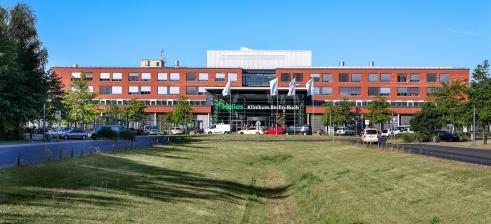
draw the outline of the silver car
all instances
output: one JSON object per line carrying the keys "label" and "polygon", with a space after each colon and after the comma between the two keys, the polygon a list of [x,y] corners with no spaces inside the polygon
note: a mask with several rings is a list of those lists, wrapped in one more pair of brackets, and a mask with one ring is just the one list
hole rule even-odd
{"label": "silver car", "polygon": [[65,139],[86,139],[88,136],[88,132],[84,130],[80,129],[72,129],[68,131],[62,133],[62,138]]}

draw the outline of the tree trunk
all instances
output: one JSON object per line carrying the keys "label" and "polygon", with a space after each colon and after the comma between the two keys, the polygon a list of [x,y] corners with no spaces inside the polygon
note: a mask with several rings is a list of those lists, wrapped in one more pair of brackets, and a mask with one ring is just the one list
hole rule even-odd
{"label": "tree trunk", "polygon": [[483,140],[483,144],[486,145],[487,143],[486,129],[486,125],[483,125],[482,136]]}

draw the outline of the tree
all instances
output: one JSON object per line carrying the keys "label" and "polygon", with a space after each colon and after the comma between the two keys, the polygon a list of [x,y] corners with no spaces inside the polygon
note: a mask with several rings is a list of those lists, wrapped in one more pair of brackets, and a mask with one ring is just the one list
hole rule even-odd
{"label": "tree", "polygon": [[482,127],[482,135],[484,140],[484,144],[487,144],[487,139],[486,126],[490,127],[489,126],[491,122],[491,80],[489,76],[489,67],[488,60],[486,60],[481,64],[474,69],[473,74],[472,88],[470,92],[471,100],[471,106],[476,107],[476,116],[478,125]]}
{"label": "tree", "polygon": [[48,83],[49,87],[48,92],[48,98],[47,102],[46,111],[47,120],[51,123],[57,120],[55,118],[55,113],[56,111],[60,111],[63,116],[66,113],[63,101],[65,93],[63,87],[64,89],[64,85],[62,83],[60,76],[56,75],[55,73],[51,72],[48,77]]}
{"label": "tree", "polygon": [[446,123],[443,112],[435,107],[434,104],[426,104],[421,111],[417,112],[413,117],[410,122],[411,128],[415,131],[427,134],[431,134],[434,133],[444,126]]}
{"label": "tree", "polygon": [[339,102],[334,105],[328,105],[326,104],[324,113],[323,114],[321,118],[321,121],[324,126],[327,126],[331,124],[335,125],[339,125],[348,126],[349,122],[357,115],[351,110],[353,109],[351,105],[347,100],[344,100]]}
{"label": "tree", "polygon": [[123,117],[125,111],[130,111],[126,108],[118,105],[112,105],[105,111],[107,115],[109,115],[110,116],[112,121],[111,124],[117,124],[121,117]]}
{"label": "tree", "polygon": [[385,98],[378,96],[375,100],[370,103],[367,108],[369,111],[367,115],[366,116],[368,120],[369,120],[371,124],[380,124],[380,129],[382,129],[383,128],[383,124],[388,121],[392,118],[392,112],[389,108],[390,104],[385,99]]}
{"label": "tree", "polygon": [[145,110],[145,106],[143,101],[140,101],[136,99],[133,99],[129,101],[129,105],[123,110],[123,114],[129,121],[138,122],[143,120],[145,115],[144,108]]}
{"label": "tree", "polygon": [[47,60],[47,50],[42,46],[41,42],[38,38],[36,27],[36,19],[34,15],[27,5],[23,4],[18,4],[10,10],[6,10],[0,7],[0,74],[2,82],[0,86],[0,102],[2,118],[0,120],[0,139],[17,139],[22,137],[21,133],[24,125],[28,122],[39,118],[43,111],[43,106],[46,102],[48,90],[48,77],[45,67]]}
{"label": "tree", "polygon": [[74,123],[76,126],[80,124],[84,129],[86,124],[91,122],[97,118],[99,112],[96,106],[93,102],[96,96],[96,94],[89,91],[89,89],[87,85],[87,81],[84,74],[82,74],[81,77],[72,81],[72,91],[65,95],[63,103],[66,108],[67,112],[66,120],[70,123]]}
{"label": "tree", "polygon": [[193,123],[195,119],[194,115],[193,114],[193,109],[190,104],[188,100],[188,98],[184,97],[181,96],[178,101],[177,105],[173,111],[172,111],[170,116],[168,119],[175,125],[185,125],[186,132],[187,130],[187,124],[189,123]]}
{"label": "tree", "polygon": [[455,80],[448,83],[442,83],[442,87],[437,90],[430,95],[430,100],[436,105],[436,109],[440,111],[444,117],[447,124],[453,124],[454,127],[461,127],[466,126],[470,124],[471,118],[471,111],[469,107],[469,102],[468,98],[469,94],[469,88],[467,84],[460,80]]}

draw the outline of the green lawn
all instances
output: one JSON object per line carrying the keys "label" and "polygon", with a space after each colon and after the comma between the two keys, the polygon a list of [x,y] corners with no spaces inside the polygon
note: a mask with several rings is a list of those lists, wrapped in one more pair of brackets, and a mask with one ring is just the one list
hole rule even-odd
{"label": "green lawn", "polygon": [[[280,140],[320,140],[328,137],[304,136],[230,136],[192,137],[192,142],[112,154],[101,154],[70,160],[52,162],[28,167],[0,170],[0,222],[15,223],[267,223],[491,223],[491,168],[404,153],[388,152],[331,142],[286,142]],[[243,137],[249,141],[237,141]],[[272,140],[267,142],[253,140]]]}

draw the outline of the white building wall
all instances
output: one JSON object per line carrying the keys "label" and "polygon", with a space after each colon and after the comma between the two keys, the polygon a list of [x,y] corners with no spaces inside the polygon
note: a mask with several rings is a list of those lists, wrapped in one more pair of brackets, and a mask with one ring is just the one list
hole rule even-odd
{"label": "white building wall", "polygon": [[312,54],[310,50],[259,50],[244,48],[239,49],[241,50],[207,50],[207,67],[212,68],[233,68],[256,69],[274,69],[282,67],[308,67],[312,66]]}

